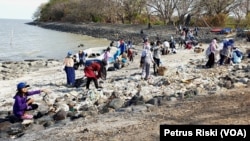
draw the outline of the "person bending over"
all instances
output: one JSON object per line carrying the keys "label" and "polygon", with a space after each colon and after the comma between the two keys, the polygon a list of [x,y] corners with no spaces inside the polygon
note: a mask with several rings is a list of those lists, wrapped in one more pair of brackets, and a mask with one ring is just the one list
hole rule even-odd
{"label": "person bending over", "polygon": [[103,65],[99,62],[95,61],[96,62],[92,62],[88,67],[87,65],[84,69],[85,76],[87,77],[86,89],[89,89],[90,83],[92,81],[94,81],[95,87],[96,89],[100,88],[102,88],[98,86],[98,79],[102,77],[102,69]]}

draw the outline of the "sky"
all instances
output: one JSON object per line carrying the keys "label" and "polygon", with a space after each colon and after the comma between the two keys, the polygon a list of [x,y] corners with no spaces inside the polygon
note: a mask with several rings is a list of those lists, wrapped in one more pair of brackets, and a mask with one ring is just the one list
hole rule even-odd
{"label": "sky", "polygon": [[32,19],[33,15],[38,8],[42,3],[46,3],[50,0],[0,0],[0,19]]}

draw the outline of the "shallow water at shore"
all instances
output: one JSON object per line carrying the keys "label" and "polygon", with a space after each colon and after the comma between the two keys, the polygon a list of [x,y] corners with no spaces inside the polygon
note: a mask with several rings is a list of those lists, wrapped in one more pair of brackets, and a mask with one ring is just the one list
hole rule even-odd
{"label": "shallow water at shore", "polygon": [[[20,20],[0,19],[0,50],[1,48],[0,57],[0,62],[5,61],[19,61],[29,59],[57,59],[61,60],[65,57],[66,53],[70,50],[76,53],[80,49],[90,48],[93,47],[97,47],[108,46],[110,41],[106,39],[101,39],[95,38],[88,36],[76,34],[62,32],[45,29],[35,26],[24,24],[31,21],[25,20]],[[78,48],[78,44],[84,44],[84,47]]]}

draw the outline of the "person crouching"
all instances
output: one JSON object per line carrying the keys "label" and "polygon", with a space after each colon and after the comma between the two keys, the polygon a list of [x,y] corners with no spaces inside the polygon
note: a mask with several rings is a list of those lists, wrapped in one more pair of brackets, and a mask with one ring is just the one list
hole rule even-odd
{"label": "person crouching", "polygon": [[47,90],[42,90],[28,91],[29,84],[28,86],[25,82],[21,82],[17,84],[17,92],[14,97],[15,101],[13,107],[13,114],[18,118],[22,120],[27,119],[32,119],[33,117],[34,116],[25,112],[27,111],[34,110],[38,108],[38,104],[34,104],[34,99],[28,97],[36,94],[40,94],[42,92],[46,92],[47,94]]}
{"label": "person crouching", "polygon": [[86,88],[87,89],[89,90],[90,82],[93,81],[94,81],[94,84],[96,89],[100,88],[102,88],[98,86],[98,80],[102,75],[102,68],[103,66],[98,62],[95,62],[91,63],[88,67],[87,65],[84,69],[85,76],[87,77]]}

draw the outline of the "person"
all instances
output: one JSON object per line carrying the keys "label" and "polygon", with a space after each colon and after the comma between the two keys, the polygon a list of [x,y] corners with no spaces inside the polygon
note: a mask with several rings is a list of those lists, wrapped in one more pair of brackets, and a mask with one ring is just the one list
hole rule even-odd
{"label": "person", "polygon": [[168,41],[167,40],[166,38],[163,43],[162,55],[167,55],[169,52],[170,45]]}
{"label": "person", "polygon": [[109,46],[105,51],[103,57],[103,61],[105,69],[108,70],[110,63],[109,59],[113,57],[112,56],[110,53],[110,49],[111,50]]}
{"label": "person", "polygon": [[76,55],[72,55],[74,56],[72,57],[74,61],[74,65],[73,66],[75,70],[78,70],[79,66],[79,61],[78,63],[77,56]]}
{"label": "person", "polygon": [[110,43],[110,47],[113,47],[114,46],[114,42],[113,39]]}
{"label": "person", "polygon": [[120,49],[117,49],[114,55],[113,56],[114,60],[116,61],[118,57],[119,57],[121,52]]}
{"label": "person", "polygon": [[226,64],[230,64],[232,55],[232,49],[234,45],[234,40],[230,39],[229,40],[225,40],[223,44],[223,47],[220,53],[220,57],[219,64],[222,65]]}
{"label": "person", "polygon": [[22,120],[27,119],[32,119],[33,117],[33,115],[32,114],[28,114],[27,111],[34,110],[38,108],[38,104],[34,104],[34,99],[27,97],[37,94],[41,94],[43,92],[47,93],[48,91],[44,89],[40,90],[28,91],[28,87],[30,87],[30,85],[28,85],[24,82],[21,82],[17,84],[17,92],[13,98],[14,98],[13,113],[16,117]]}
{"label": "person", "polygon": [[74,86],[75,80],[75,76],[74,61],[72,57],[73,57],[73,56],[71,51],[70,50],[67,54],[67,55],[64,59],[63,66],[64,64],[64,71],[66,72],[67,84],[69,86]]}
{"label": "person", "polygon": [[198,36],[198,32],[199,28],[197,26],[194,28],[195,36],[197,37]]}
{"label": "person", "polygon": [[142,80],[144,77],[144,80],[148,80],[149,78],[150,71],[150,67],[151,63],[154,63],[154,61],[152,53],[150,50],[151,46],[150,48],[150,45],[146,45],[148,46],[145,46],[145,48],[142,52],[141,56],[142,72]]}
{"label": "person", "polygon": [[153,56],[154,62],[155,62],[153,66],[154,70],[154,75],[157,75],[158,73],[158,69],[157,69],[160,65],[161,53],[162,45],[161,41],[157,41],[156,46],[153,47]]}
{"label": "person", "polygon": [[80,51],[76,54],[76,60],[78,63],[78,64],[80,67],[85,65],[86,58],[87,54],[82,50],[78,50]]}
{"label": "person", "polygon": [[205,66],[208,68],[213,68],[215,63],[215,54],[217,47],[217,40],[215,39],[213,39],[208,48],[209,52],[207,55],[208,55],[208,60]]}
{"label": "person", "polygon": [[130,40],[129,40],[127,45],[128,47],[128,49],[133,47],[132,41]]}
{"label": "person", "polygon": [[119,47],[120,51],[120,55],[121,55],[125,52],[127,51],[127,47],[125,41],[122,39],[121,38]]}
{"label": "person", "polygon": [[147,37],[146,36],[143,40],[143,48],[144,50],[146,46],[150,46],[149,38]]}
{"label": "person", "polygon": [[185,43],[186,39],[186,32],[183,30],[182,30],[180,35],[180,39],[179,46],[181,49],[183,45],[186,46],[186,41]]}
{"label": "person", "polygon": [[98,86],[98,79],[101,78],[102,78],[102,73],[103,65],[99,62],[95,61],[93,62],[89,65],[84,68],[84,73],[87,78],[86,87],[87,90],[89,90],[90,82],[93,81],[94,81],[94,84],[96,89],[100,88],[102,88]]}
{"label": "person", "polygon": [[130,62],[133,62],[134,58],[133,60],[134,57],[132,48],[128,48],[128,51],[127,56]]}
{"label": "person", "polygon": [[175,54],[176,52],[176,42],[173,37],[172,35],[169,42],[170,44],[171,52]]}
{"label": "person", "polygon": [[127,54],[124,52],[121,56],[121,60],[120,60],[122,64],[122,67],[124,67],[128,65],[127,61],[128,63],[127,59],[128,60]]}
{"label": "person", "polygon": [[243,53],[236,47],[233,47],[232,54],[232,62],[235,64],[239,64],[241,61],[243,57]]}

